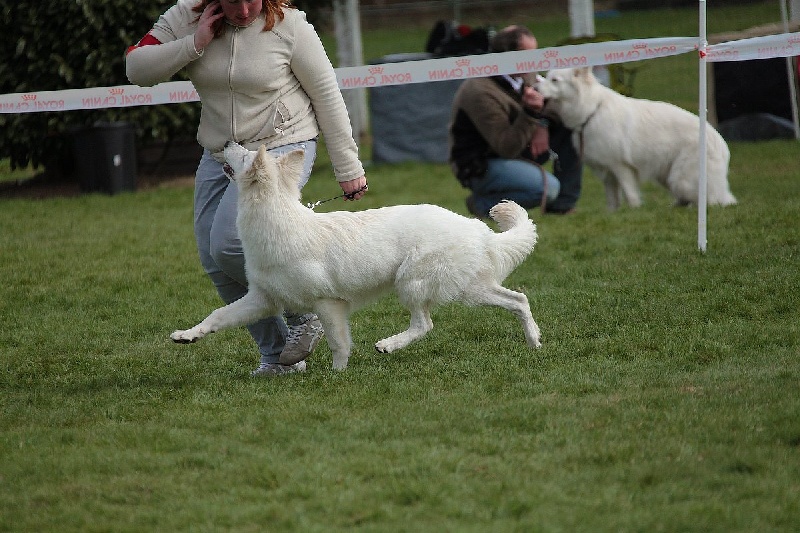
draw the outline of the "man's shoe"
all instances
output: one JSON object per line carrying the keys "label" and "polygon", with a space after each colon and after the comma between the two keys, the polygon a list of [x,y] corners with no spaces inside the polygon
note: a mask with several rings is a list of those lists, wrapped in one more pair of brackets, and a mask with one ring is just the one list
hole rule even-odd
{"label": "man's shoe", "polygon": [[285,365],[292,365],[304,361],[313,351],[324,334],[324,330],[317,316],[312,313],[306,321],[300,324],[287,326],[289,331],[284,348],[280,355],[279,360],[280,364]]}
{"label": "man's shoe", "polygon": [[251,372],[251,377],[267,377],[287,374],[299,372],[304,372],[306,369],[306,361],[301,361],[292,365],[285,365],[277,363],[261,363],[259,367]]}

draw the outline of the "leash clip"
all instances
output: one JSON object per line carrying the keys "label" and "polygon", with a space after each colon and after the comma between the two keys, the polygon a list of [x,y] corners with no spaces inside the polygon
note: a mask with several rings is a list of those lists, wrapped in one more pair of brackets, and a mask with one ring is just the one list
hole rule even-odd
{"label": "leash clip", "polygon": [[550,158],[553,162],[553,166],[554,170],[558,170],[560,169],[559,158],[558,154],[551,148],[548,148],[548,153]]}

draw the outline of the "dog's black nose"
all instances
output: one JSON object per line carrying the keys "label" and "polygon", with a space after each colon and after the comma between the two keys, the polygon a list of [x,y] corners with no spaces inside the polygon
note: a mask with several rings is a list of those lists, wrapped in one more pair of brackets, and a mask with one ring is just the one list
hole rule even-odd
{"label": "dog's black nose", "polygon": [[230,141],[230,140],[225,143],[224,148],[226,148],[230,146],[232,143],[233,145],[233,141]]}

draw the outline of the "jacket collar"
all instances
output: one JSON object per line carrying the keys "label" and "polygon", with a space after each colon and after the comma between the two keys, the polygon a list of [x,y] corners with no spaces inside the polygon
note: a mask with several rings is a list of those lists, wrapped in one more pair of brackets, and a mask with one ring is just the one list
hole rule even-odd
{"label": "jacket collar", "polygon": [[519,98],[521,94],[522,90],[522,85],[517,90],[511,83],[506,76],[501,75],[497,76],[492,76],[491,79],[502,89],[509,94],[514,96],[515,98]]}

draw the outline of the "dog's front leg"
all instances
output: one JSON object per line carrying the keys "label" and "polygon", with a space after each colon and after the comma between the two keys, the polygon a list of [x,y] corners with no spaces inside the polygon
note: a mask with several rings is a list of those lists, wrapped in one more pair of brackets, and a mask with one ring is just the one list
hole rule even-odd
{"label": "dog's front leg", "polygon": [[351,350],[352,342],[349,324],[350,305],[346,302],[341,300],[318,300],[315,311],[319,317],[324,329],[328,344],[333,356],[333,369],[338,370],[344,370],[347,366]]}
{"label": "dog's front leg", "polygon": [[175,343],[191,343],[202,338],[208,334],[228,328],[248,325],[279,312],[271,307],[268,301],[260,292],[250,290],[242,298],[214,311],[200,323],[188,330],[176,330],[169,336]]}
{"label": "dog's front leg", "polygon": [[641,206],[642,204],[637,175],[633,170],[627,167],[615,169],[615,174],[623,195],[626,201],[630,207],[637,208]]}
{"label": "dog's front leg", "polygon": [[606,198],[607,208],[611,211],[615,211],[620,208],[621,200],[621,193],[617,179],[612,173],[606,170],[592,169],[592,170],[601,180],[604,186],[604,190]]}

